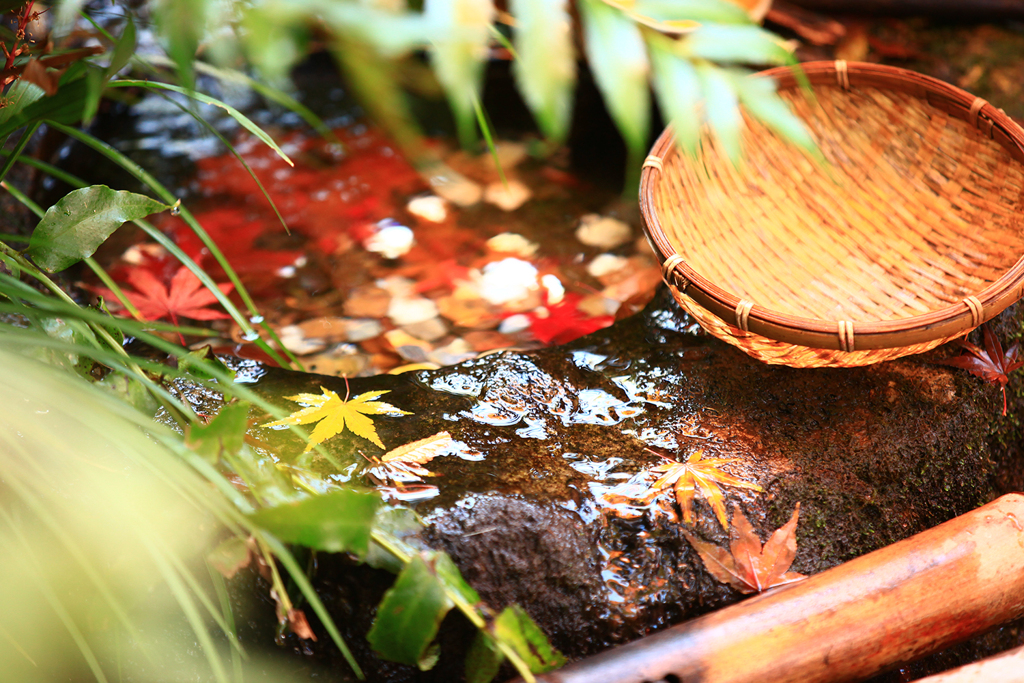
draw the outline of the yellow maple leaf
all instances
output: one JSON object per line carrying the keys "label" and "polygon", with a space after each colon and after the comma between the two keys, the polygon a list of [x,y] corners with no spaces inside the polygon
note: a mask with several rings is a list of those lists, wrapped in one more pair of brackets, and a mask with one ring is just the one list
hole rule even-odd
{"label": "yellow maple leaf", "polygon": [[760,486],[740,479],[720,469],[720,465],[735,461],[738,458],[711,458],[703,459],[703,452],[697,449],[685,462],[671,461],[652,467],[648,472],[662,475],[646,490],[632,497],[642,499],[645,503],[649,502],[666,489],[673,488],[685,523],[692,524],[694,520],[692,501],[698,492],[707,500],[723,527],[728,528],[723,492],[720,485],[726,485],[758,491],[763,490]]}
{"label": "yellow maple leaf", "polygon": [[335,392],[321,386],[322,395],[304,393],[286,398],[306,406],[283,419],[264,424],[263,427],[274,427],[305,424],[319,422],[309,436],[309,442],[303,452],[307,452],[317,445],[347,429],[357,436],[367,439],[382,449],[384,446],[378,435],[370,415],[393,414],[406,415],[411,414],[388,403],[374,400],[390,391],[384,390],[366,392],[349,400],[344,400]]}

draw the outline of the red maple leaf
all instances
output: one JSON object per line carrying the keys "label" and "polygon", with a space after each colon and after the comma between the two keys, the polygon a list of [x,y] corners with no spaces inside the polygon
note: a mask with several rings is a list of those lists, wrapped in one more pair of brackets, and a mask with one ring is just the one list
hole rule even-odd
{"label": "red maple leaf", "polygon": [[589,317],[576,307],[582,298],[576,293],[566,293],[563,300],[559,304],[545,306],[526,314],[531,322],[530,331],[536,339],[546,344],[563,344],[611,325],[614,321],[614,317],[609,315]]}
{"label": "red maple leaf", "polygon": [[1007,415],[1007,384],[1010,380],[1010,374],[1024,365],[1024,360],[1018,360],[1017,356],[1020,349],[1020,344],[1014,344],[1006,352],[1002,351],[1002,345],[989,328],[985,326],[981,330],[984,349],[966,340],[960,341],[967,353],[940,361],[944,365],[962,369],[992,384],[998,384],[1002,391],[1002,415]]}
{"label": "red maple leaf", "polygon": [[1013,344],[1005,353],[998,339],[988,326],[982,327],[984,349],[963,339],[960,343],[967,353],[940,362],[945,364],[964,369],[988,382],[1000,385],[1003,395],[1003,417],[1007,414],[1006,386],[1010,372],[1024,366],[1024,360],[1018,360],[1019,344]]}
{"label": "red maple leaf", "polygon": [[[125,289],[124,294],[138,310],[143,319],[153,321],[168,318],[173,324],[178,324],[178,318],[188,318],[196,320],[206,320],[225,319],[229,317],[226,313],[209,309],[208,306],[216,302],[216,298],[187,267],[181,266],[171,279],[169,288],[151,271],[144,268],[135,268],[128,271],[127,280],[135,291]],[[232,292],[233,284],[219,284],[218,288],[226,294]],[[115,302],[113,294],[106,290],[98,290]]]}

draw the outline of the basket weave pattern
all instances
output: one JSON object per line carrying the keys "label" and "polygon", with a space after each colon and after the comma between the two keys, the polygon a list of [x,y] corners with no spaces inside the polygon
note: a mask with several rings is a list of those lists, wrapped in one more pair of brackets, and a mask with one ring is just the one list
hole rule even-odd
{"label": "basket weave pattern", "polygon": [[966,333],[1022,296],[1024,273],[1024,131],[984,101],[933,79],[890,67],[829,62],[804,65],[814,87],[814,101],[794,86],[791,72],[775,70],[781,94],[807,124],[827,163],[823,165],[748,118],[745,138],[746,159],[737,169],[707,135],[695,161],[677,152],[669,130],[659,140],[643,170],[641,200],[647,232],[664,265],[665,278],[680,304],[711,332],[764,361],[804,367],[862,365],[924,351]]}

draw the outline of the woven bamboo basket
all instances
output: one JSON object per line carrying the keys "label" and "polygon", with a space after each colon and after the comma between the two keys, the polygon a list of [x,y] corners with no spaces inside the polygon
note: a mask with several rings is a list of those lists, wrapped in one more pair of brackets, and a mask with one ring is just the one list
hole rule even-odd
{"label": "woven bamboo basket", "polygon": [[933,78],[893,67],[837,61],[802,65],[815,93],[812,100],[799,88],[789,67],[764,72],[778,80],[780,93],[807,124],[827,162],[823,164],[748,118],[744,135],[745,159],[737,169],[707,134],[695,160],[677,151],[670,128],[661,135],[644,165],[641,181],[641,208],[648,237],[663,264],[663,277],[677,300],[706,330],[765,362],[800,367],[859,366],[922,352],[967,333],[1024,295],[1024,131],[1005,114],[983,100]]}

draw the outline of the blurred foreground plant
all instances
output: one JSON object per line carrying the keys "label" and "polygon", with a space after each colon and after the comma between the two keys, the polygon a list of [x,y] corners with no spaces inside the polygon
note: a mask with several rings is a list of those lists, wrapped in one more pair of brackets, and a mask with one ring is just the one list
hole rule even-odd
{"label": "blurred foreground plant", "polygon": [[[221,108],[288,162],[288,157],[267,134],[237,110],[193,88],[191,59],[205,2],[158,6],[173,59],[189,63],[179,84],[122,77],[125,68],[162,76],[158,61],[137,56],[135,20],[125,14],[117,37],[86,15],[93,31],[76,29],[104,46],[86,50],[67,47],[67,34],[32,38],[27,30],[38,9],[34,2],[1,2],[0,11],[13,10],[14,30],[0,30],[6,61],[0,112],[0,188],[40,218],[25,247],[20,235],[0,235],[0,461],[0,667],[4,681],[143,679],[156,670],[166,679],[242,680],[248,668],[269,670],[239,645],[223,577],[256,558],[277,602],[279,629],[307,639],[313,635],[303,610],[312,610],[357,677],[363,674],[288,543],[324,552],[342,552],[399,575],[383,602],[368,638],[381,655],[427,670],[436,662],[433,640],[444,614],[457,608],[480,630],[467,676],[487,682],[506,659],[527,679],[562,662],[524,611],[511,607],[497,615],[483,603],[445,554],[408,544],[402,537],[420,524],[410,512],[383,505],[378,495],[335,484],[324,494],[294,469],[246,441],[250,410],[284,419],[284,412],[251,392],[217,359],[168,340],[209,337],[209,329],[147,320],[164,313],[121,290],[91,255],[126,222],[133,223],[171,254],[206,288],[203,304],[216,300],[248,339],[285,366],[288,362],[234,271],[186,206],[144,169],[84,129],[105,93],[128,87],[180,95]],[[45,126],[69,136],[128,171],[156,197],[94,185],[24,153],[37,131]],[[178,212],[223,267],[241,304],[145,217],[166,210]],[[94,271],[132,318],[113,317],[103,303],[85,307],[52,277],[82,262]],[[5,176],[20,162],[77,188],[45,211]],[[224,398],[217,415],[199,415],[186,397],[188,387],[199,385]],[[263,93],[320,123],[284,93],[254,84]],[[185,317],[208,319],[210,310],[195,306],[173,309]],[[197,63],[195,69],[249,83],[242,73],[210,70]],[[173,14],[173,7],[190,7],[196,15]],[[206,543],[226,537],[209,555]],[[80,3],[63,4],[65,19]],[[187,660],[199,643],[200,659]],[[189,280],[192,305],[197,290]]]}
{"label": "blurred foreground plant", "polygon": [[[473,146],[478,124],[488,133],[480,104],[485,64],[502,47],[511,55],[516,82],[541,131],[555,145],[563,143],[569,132],[578,58],[585,57],[609,112],[628,146],[630,175],[635,179],[648,146],[651,115],[651,87],[682,151],[696,153],[702,127],[708,126],[734,162],[741,158],[742,107],[782,136],[812,151],[815,145],[803,124],[777,95],[772,81],[753,77],[748,65],[796,64],[790,48],[781,39],[758,26],[745,9],[727,0],[516,0],[508,1],[508,12],[498,12],[491,0],[425,0],[415,10],[401,0],[267,0],[250,3],[230,3],[230,12],[214,13],[215,0],[165,1],[156,2],[166,38],[185,80],[190,78],[196,48],[206,40],[208,56],[228,64],[241,55],[272,83],[283,83],[313,40],[324,41],[373,115],[390,129],[411,159],[423,165],[432,163],[401,90],[401,68],[425,53],[454,114],[462,145]],[[195,18],[209,18],[205,34]],[[223,40],[233,33],[238,43]],[[573,21],[573,3],[580,23]]]}

